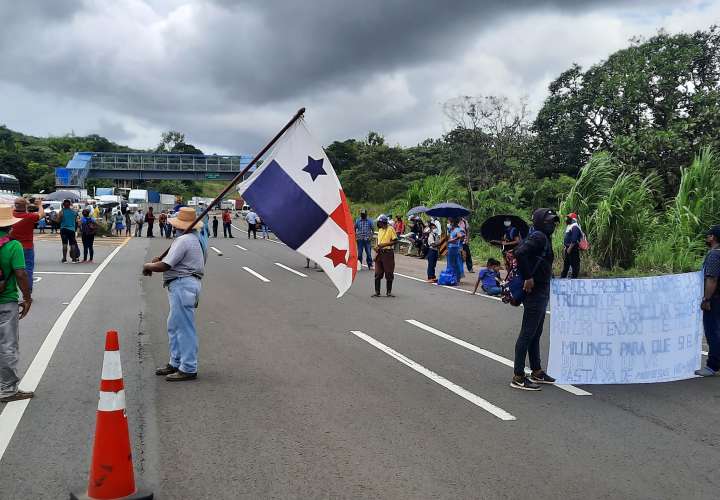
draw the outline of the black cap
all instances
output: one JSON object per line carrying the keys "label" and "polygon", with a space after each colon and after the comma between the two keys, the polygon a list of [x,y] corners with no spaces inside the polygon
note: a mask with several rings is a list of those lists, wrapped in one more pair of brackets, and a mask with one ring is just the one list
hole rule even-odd
{"label": "black cap", "polygon": [[720,241],[720,224],[716,225],[714,225],[710,227],[706,233],[706,235],[711,235],[713,236]]}

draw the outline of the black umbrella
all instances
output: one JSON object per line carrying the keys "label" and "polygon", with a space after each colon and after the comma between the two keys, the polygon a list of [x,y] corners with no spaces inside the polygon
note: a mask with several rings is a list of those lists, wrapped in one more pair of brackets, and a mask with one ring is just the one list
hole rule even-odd
{"label": "black umbrella", "polygon": [[529,226],[522,218],[514,215],[497,215],[487,219],[481,226],[481,235],[485,240],[489,242],[502,240],[505,230],[504,222],[507,220],[511,220],[511,225],[517,228],[522,238],[526,238],[529,232]]}
{"label": "black umbrella", "polygon": [[61,191],[57,191],[50,194],[43,199],[49,201],[63,201],[66,199],[70,200],[71,202],[75,202],[79,201],[79,196],[74,192],[62,190]]}
{"label": "black umbrella", "polygon": [[434,206],[425,212],[432,217],[444,217],[451,218],[463,217],[469,215],[470,211],[457,203],[441,203]]}
{"label": "black umbrella", "polygon": [[407,213],[407,217],[414,215],[427,212],[429,210],[428,207],[421,205],[422,206],[417,206],[410,209]]}

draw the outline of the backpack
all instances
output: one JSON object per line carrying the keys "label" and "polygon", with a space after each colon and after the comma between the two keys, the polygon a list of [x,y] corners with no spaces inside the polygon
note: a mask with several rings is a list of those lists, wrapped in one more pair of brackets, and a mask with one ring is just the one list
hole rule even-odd
{"label": "backpack", "polygon": [[80,253],[80,249],[76,242],[75,244],[71,245],[69,250],[70,258],[73,260],[79,259]]}
{"label": "backpack", "polygon": [[88,221],[81,225],[81,232],[86,235],[95,235],[97,231],[97,224],[94,220],[90,219]]}
{"label": "backpack", "polygon": [[440,273],[440,275],[437,281],[437,285],[448,286],[456,286],[458,282],[457,277],[455,273],[452,269],[446,269]]}
{"label": "backpack", "polygon": [[[520,306],[524,300],[526,294],[523,288],[526,277],[521,274],[516,258],[507,259],[510,265],[505,283],[501,287],[502,291],[501,294],[502,302],[507,303],[513,306]],[[531,273],[533,276],[539,265],[545,260],[545,258],[549,252],[550,244],[549,238],[545,234],[538,231],[531,231],[531,234],[537,232],[544,235],[545,241],[545,246],[541,255],[537,257],[537,261]],[[519,245],[525,244],[525,241]]]}
{"label": "backpack", "polygon": [[578,245],[579,250],[584,251],[585,251],[589,250],[590,246],[589,242],[584,232],[583,233],[581,229],[581,235],[582,233],[581,239]]}

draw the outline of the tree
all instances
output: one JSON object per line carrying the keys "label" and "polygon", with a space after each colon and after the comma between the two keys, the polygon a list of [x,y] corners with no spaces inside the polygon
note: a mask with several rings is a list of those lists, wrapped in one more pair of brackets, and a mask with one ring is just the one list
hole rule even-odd
{"label": "tree", "polygon": [[162,133],[160,142],[154,152],[163,153],[196,154],[201,155],[203,152],[191,144],[185,143],[185,135],[178,131],[172,130]]}
{"label": "tree", "polygon": [[444,113],[455,128],[445,136],[445,141],[452,145],[459,170],[474,209],[473,191],[488,186],[500,176],[511,171],[512,160],[520,156],[529,138],[529,128],[527,103],[524,98],[515,103],[502,96],[462,96],[446,102],[443,107]]}
{"label": "tree", "polygon": [[635,166],[643,176],[657,171],[663,181],[666,197],[677,191],[681,166],[689,164],[700,146],[717,146],[720,141],[717,131],[720,126],[720,29],[712,27],[707,31],[699,31],[693,34],[669,35],[662,32],[647,40],[635,39],[630,47],[616,52],[605,61],[584,71],[576,64],[549,85],[550,94],[532,126],[536,136],[533,147],[535,153],[533,163],[538,175],[561,173],[575,174],[595,151],[610,151],[621,162]]}

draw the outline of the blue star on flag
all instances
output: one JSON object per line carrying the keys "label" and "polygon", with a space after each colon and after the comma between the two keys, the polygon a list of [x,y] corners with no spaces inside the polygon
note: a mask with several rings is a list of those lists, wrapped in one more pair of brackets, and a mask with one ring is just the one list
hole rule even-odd
{"label": "blue star on flag", "polygon": [[302,170],[310,174],[314,182],[319,175],[327,175],[326,171],[324,170],[322,166],[324,159],[316,160],[309,156],[308,157],[308,164]]}

